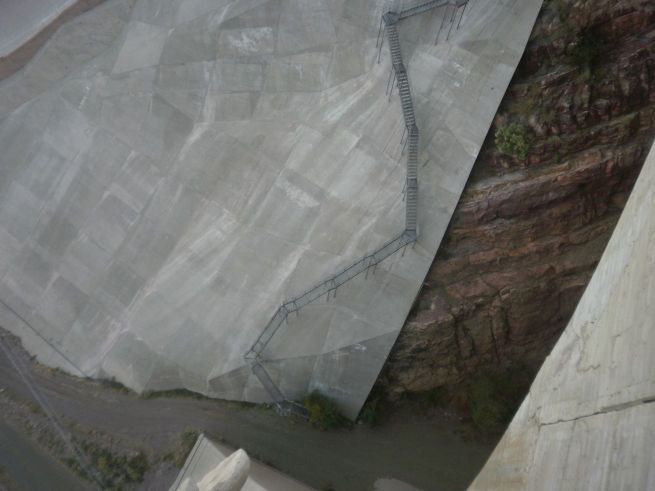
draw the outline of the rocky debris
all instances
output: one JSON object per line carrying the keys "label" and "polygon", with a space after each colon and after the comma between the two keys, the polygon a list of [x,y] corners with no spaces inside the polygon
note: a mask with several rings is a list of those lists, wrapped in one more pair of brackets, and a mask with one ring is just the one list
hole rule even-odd
{"label": "rocky debris", "polygon": [[[524,366],[536,369],[543,361],[567,323],[604,250],[655,136],[655,4],[650,0],[631,0],[618,3],[610,0],[546,0],[519,68],[502,104],[422,290],[378,382],[378,388],[394,398],[405,392],[418,392],[453,385],[491,367]],[[515,122],[526,125],[531,136],[530,152],[525,160],[501,154],[494,141],[495,130]]]}

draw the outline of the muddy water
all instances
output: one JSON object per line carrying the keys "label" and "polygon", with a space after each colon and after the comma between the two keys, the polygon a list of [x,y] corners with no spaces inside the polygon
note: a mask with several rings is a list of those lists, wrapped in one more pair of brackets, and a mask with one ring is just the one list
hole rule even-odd
{"label": "muddy water", "polygon": [[13,481],[26,491],[80,491],[91,488],[87,485],[62,464],[50,457],[26,436],[15,430],[0,419],[0,462]]}

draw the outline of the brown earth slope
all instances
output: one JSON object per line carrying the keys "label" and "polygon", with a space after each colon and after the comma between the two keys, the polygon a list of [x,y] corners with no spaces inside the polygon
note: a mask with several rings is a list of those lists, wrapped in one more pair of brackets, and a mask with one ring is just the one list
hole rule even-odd
{"label": "brown earth slope", "polygon": [[[567,323],[605,247],[655,136],[655,4],[650,0],[546,0],[523,59],[488,136],[421,293],[380,378],[377,389],[391,397],[456,385],[492,367],[525,366],[531,371],[540,365]],[[496,131],[513,123],[526,130],[524,140],[531,143],[526,160],[501,154],[494,138]]]}
{"label": "brown earth slope", "polygon": [[24,44],[14,51],[4,56],[0,56],[0,80],[7,78],[23,68],[36,54],[58,29],[62,25],[105,1],[106,0],[78,0],[47,25],[33,37]]}

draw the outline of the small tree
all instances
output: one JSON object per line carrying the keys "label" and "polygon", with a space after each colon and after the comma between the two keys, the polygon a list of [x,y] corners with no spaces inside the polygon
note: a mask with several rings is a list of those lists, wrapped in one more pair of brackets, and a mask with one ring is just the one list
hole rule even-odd
{"label": "small tree", "polygon": [[312,426],[321,430],[327,430],[341,427],[348,426],[349,422],[340,412],[335,402],[328,397],[315,390],[304,398],[304,404],[309,413],[309,421]]}

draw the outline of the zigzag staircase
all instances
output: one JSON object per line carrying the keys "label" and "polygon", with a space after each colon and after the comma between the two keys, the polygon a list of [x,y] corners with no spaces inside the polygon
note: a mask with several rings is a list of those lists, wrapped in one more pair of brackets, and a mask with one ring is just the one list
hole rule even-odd
{"label": "zigzag staircase", "polygon": [[407,72],[403,62],[397,26],[400,20],[448,5],[454,5],[459,9],[462,5],[466,6],[468,0],[434,0],[397,12],[389,11],[382,16],[381,27],[383,22],[390,51],[393,70],[398,89],[407,136],[405,143],[408,147],[405,195],[406,208],[405,213],[405,228],[402,233],[374,251],[294,298],[286,302],[277,309],[249,350],[244,354],[244,358],[257,378],[268,393],[276,409],[282,414],[294,413],[304,415],[305,411],[301,405],[288,399],[274,381],[263,365],[262,353],[278,330],[291,314],[296,313],[303,307],[323,296],[334,294],[340,286],[362,273],[367,273],[379,263],[404,247],[415,242],[418,237],[418,165],[419,135]]}

